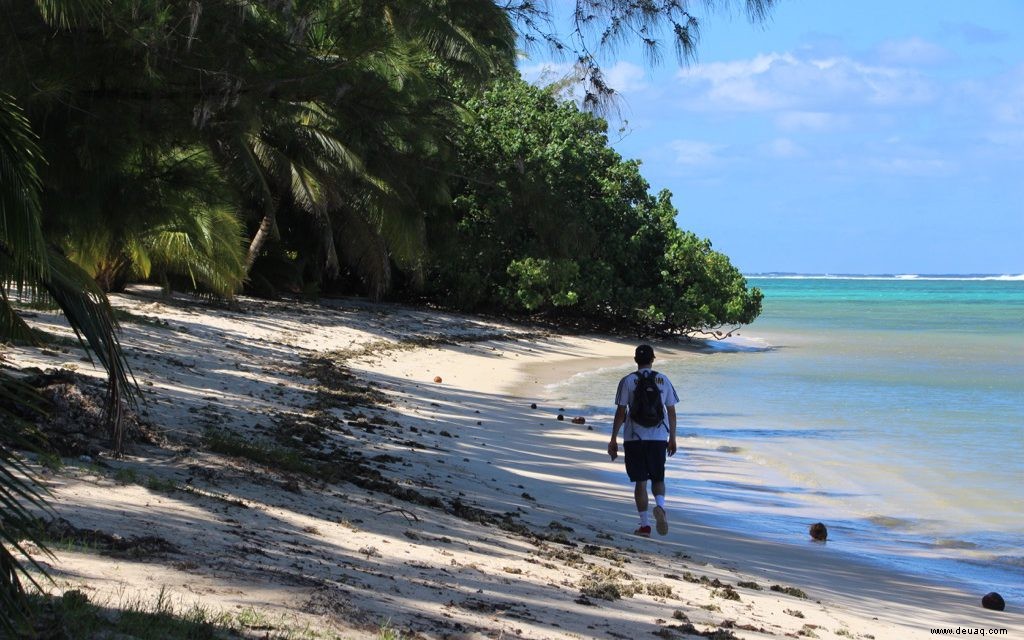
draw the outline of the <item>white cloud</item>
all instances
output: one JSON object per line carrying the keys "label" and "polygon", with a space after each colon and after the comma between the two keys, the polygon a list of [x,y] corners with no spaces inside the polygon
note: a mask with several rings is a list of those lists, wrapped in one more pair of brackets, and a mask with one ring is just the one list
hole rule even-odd
{"label": "white cloud", "polygon": [[1004,102],[993,106],[992,111],[996,121],[1005,124],[1014,124],[1024,121],[1024,105],[1012,102]]}
{"label": "white cloud", "polygon": [[607,85],[614,89],[617,93],[627,93],[641,91],[649,87],[646,81],[646,72],[644,68],[638,65],[624,61],[620,61],[610,68],[604,71],[604,79]]}
{"label": "white cloud", "polygon": [[845,115],[820,111],[785,111],[778,114],[775,118],[775,124],[781,130],[793,132],[803,131],[814,132],[830,132],[844,129],[848,127],[850,122],[850,117]]}
{"label": "white cloud", "polygon": [[1006,147],[1024,148],[1024,129],[1018,130],[996,130],[985,133],[984,138],[988,143],[999,146]]}
{"label": "white cloud", "polygon": [[883,42],[878,48],[878,56],[884,63],[899,65],[932,65],[944,62],[951,58],[950,52],[940,46],[920,38],[915,37],[902,40],[891,40]]}
{"label": "white cloud", "polygon": [[562,63],[546,62],[537,64],[522,66],[519,68],[520,76],[529,83],[537,85],[546,85],[575,75],[575,66],[571,63]]}
{"label": "white cloud", "polygon": [[689,140],[674,140],[669,145],[676,155],[676,163],[687,165],[710,165],[719,163],[723,159],[717,154],[726,147],[701,141]]}
{"label": "white cloud", "polygon": [[717,62],[681,69],[677,75],[687,87],[695,85],[706,90],[705,96],[698,97],[698,101],[706,103],[708,107],[725,106],[729,110],[743,111],[754,110],[769,110],[785,107],[785,96],[771,86],[759,81],[771,72],[773,65],[780,64],[784,66],[795,63],[795,58],[789,54],[774,54],[760,54],[753,59],[727,62]]}
{"label": "white cloud", "polygon": [[[580,106],[581,101],[586,92],[585,84],[582,80],[578,69],[575,64],[564,62],[560,63],[547,62],[519,67],[520,77],[527,82],[536,86],[545,87],[555,84],[559,85],[558,96],[562,99],[575,102]],[[613,66],[603,70],[603,79],[607,86],[614,90],[621,98],[628,98],[630,94],[641,92],[651,87],[646,81],[646,72],[643,67],[621,60]],[[615,109],[625,103],[618,102],[612,105]]]}
{"label": "white cloud", "polygon": [[878,173],[901,176],[933,178],[950,176],[958,172],[962,158],[948,149],[933,146],[913,144],[903,140],[897,140],[868,146],[861,160],[863,168]]}
{"label": "white cloud", "polygon": [[807,150],[789,138],[776,138],[765,146],[765,151],[767,155],[785,159],[807,156]]}
{"label": "white cloud", "polygon": [[955,172],[957,168],[955,164],[945,159],[932,157],[904,157],[877,158],[869,161],[869,165],[878,171],[884,173],[910,177],[927,177],[946,176]]}
{"label": "white cloud", "polygon": [[796,63],[796,58],[790,54],[759,54],[752,59],[701,64],[690,67],[682,68],[677,75],[683,78],[689,77],[704,78],[719,83],[739,78],[744,78],[764,73],[770,70],[773,64],[780,61],[787,63]]}
{"label": "white cloud", "polygon": [[927,79],[912,69],[893,66],[866,65],[846,56],[821,59],[774,53],[760,55],[748,60],[699,65],[676,74],[688,95],[684,102],[686,108],[703,111],[794,111],[821,112],[839,109],[847,110],[875,106],[906,106],[923,104],[934,100],[936,93]]}
{"label": "white cloud", "polygon": [[1020,65],[1011,73],[998,79],[998,84],[992,88],[988,97],[991,102],[991,112],[996,122],[1002,125],[1017,125],[1024,124],[1024,65]]}

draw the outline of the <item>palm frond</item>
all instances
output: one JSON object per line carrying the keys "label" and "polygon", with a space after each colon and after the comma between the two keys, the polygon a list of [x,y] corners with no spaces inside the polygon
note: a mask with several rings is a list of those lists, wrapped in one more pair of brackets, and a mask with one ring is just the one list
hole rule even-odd
{"label": "palm frond", "polygon": [[231,299],[242,286],[245,276],[245,254],[242,225],[235,213],[225,208],[210,207],[193,209],[155,230],[142,242],[144,251],[154,270],[162,272],[189,275],[197,289],[203,287],[223,298]]}
{"label": "palm frond", "polygon": [[43,415],[45,403],[34,389],[6,372],[0,372],[0,609],[6,613],[0,617],[0,631],[13,632],[24,613],[24,581],[38,589],[40,585],[29,566],[39,575],[46,577],[45,568],[40,565],[25,546],[26,540],[48,557],[53,555],[40,538],[35,523],[39,515],[54,515],[46,501],[50,494],[38,481],[32,471],[15,452],[13,448],[28,449],[34,445],[19,431],[24,415]]}
{"label": "palm frond", "polygon": [[393,22],[397,29],[401,29],[406,38],[418,39],[432,55],[448,67],[458,70],[461,76],[473,82],[480,82],[489,77],[496,68],[503,65],[509,68],[514,64],[510,55],[515,49],[515,31],[507,13],[490,0],[450,0],[444,3],[410,2],[402,11],[403,20]]}
{"label": "palm frond", "polygon": [[108,268],[115,256],[121,252],[123,239],[115,238],[115,234],[119,234],[124,229],[113,229],[107,226],[94,226],[90,229],[78,231],[72,235],[64,242],[65,255],[89,274],[89,276],[95,279]]}
{"label": "palm frond", "polygon": [[258,140],[258,136],[234,136],[215,146],[218,152],[216,156],[224,168],[228,178],[242,190],[242,196],[248,201],[256,204],[256,208],[262,215],[276,208],[276,199],[267,180],[264,166],[254,150],[253,144]]}
{"label": "palm frond", "polygon": [[391,255],[400,266],[412,266],[427,253],[426,227],[425,220],[420,210],[407,203],[390,199],[379,202],[380,214],[376,216],[378,229]]}
{"label": "palm frond", "polygon": [[123,411],[124,403],[134,406],[136,402],[136,387],[128,365],[123,356],[117,334],[117,324],[105,295],[92,278],[80,267],[53,249],[50,253],[50,271],[42,281],[42,285],[64,313],[80,342],[90,356],[94,354],[108,372],[108,388],[106,412],[107,420],[114,449],[119,453],[123,445]]}
{"label": "palm frond", "polygon": [[292,164],[290,168],[291,177],[290,186],[291,195],[295,204],[305,211],[313,213],[323,208],[324,196],[320,183],[310,173],[298,165]]}
{"label": "palm frond", "polygon": [[[0,335],[6,340],[33,344],[37,342],[35,333],[16,312],[8,297],[5,285],[0,281]],[[0,273],[3,269],[2,264],[5,259],[4,255],[0,253]]]}
{"label": "palm frond", "polygon": [[391,278],[390,254],[383,238],[380,233],[379,222],[368,219],[360,210],[348,209],[338,213],[344,217],[337,227],[337,240],[343,261],[362,279],[371,299],[380,300],[390,286]]}
{"label": "palm frond", "polygon": [[[50,269],[40,224],[40,182],[36,165],[42,161],[35,137],[27,120],[11,97],[0,93],[0,339],[34,339],[33,332],[17,314],[8,297],[7,287],[13,284],[19,290],[34,288]],[[18,558],[23,558],[43,575],[47,574],[21,544],[26,538],[48,553],[32,530],[30,508],[46,511],[45,492],[11,447],[25,444],[17,430],[22,421],[14,409],[20,407],[20,413],[38,412],[40,400],[34,390],[0,370],[0,609],[6,614],[0,617],[0,631],[12,632],[24,609],[24,590],[20,575],[36,586],[37,582]]]}
{"label": "palm frond", "polygon": [[124,249],[130,258],[132,274],[143,279],[148,279],[152,273],[153,261],[148,247],[144,239],[136,238],[128,238]]}
{"label": "palm frond", "polygon": [[336,137],[328,133],[324,129],[308,125],[304,125],[296,130],[296,135],[305,138],[311,150],[315,150],[319,159],[322,159],[321,169],[325,171],[336,171],[341,170],[362,178],[381,189],[387,188],[377,179],[367,175],[365,165],[361,157]]}
{"label": "palm frond", "polygon": [[41,160],[40,151],[28,121],[12,97],[0,92],[0,252],[6,253],[9,259],[5,270],[0,272],[0,282],[13,281],[18,284],[38,279],[46,269],[46,251],[40,223],[41,209],[39,197],[40,181],[36,166]]}
{"label": "palm frond", "polygon": [[99,16],[104,4],[103,0],[36,0],[36,6],[47,23],[60,28],[67,28],[85,23]]}
{"label": "palm frond", "polygon": [[347,144],[335,133],[337,125],[332,118],[315,109],[305,109],[297,117],[295,123],[285,123],[274,135],[275,144],[283,148],[290,161],[315,173],[323,181],[331,183],[350,178],[363,182],[382,193],[388,193],[393,189],[385,180],[369,172],[362,155]]}

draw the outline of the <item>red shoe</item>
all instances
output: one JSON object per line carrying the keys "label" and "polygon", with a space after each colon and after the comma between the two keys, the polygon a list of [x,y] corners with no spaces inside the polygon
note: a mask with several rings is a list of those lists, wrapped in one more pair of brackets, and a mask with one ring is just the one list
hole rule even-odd
{"label": "red shoe", "polygon": [[651,537],[651,526],[647,525],[644,525],[637,528],[634,532],[634,534],[643,537]]}

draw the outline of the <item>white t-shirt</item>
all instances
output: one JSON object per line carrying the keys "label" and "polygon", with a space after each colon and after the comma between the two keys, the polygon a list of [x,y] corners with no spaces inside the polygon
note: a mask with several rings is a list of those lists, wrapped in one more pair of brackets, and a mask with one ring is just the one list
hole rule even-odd
{"label": "white t-shirt", "polygon": [[[621,379],[616,392],[615,404],[627,408],[627,416],[624,424],[623,437],[624,441],[640,439],[645,440],[668,440],[669,436],[667,409],[661,425],[653,427],[646,427],[634,424],[628,414],[628,409],[639,381],[638,372],[632,372]],[[670,380],[659,372],[656,378],[656,383],[659,388],[663,405],[667,406],[673,406],[679,402],[678,396]]]}

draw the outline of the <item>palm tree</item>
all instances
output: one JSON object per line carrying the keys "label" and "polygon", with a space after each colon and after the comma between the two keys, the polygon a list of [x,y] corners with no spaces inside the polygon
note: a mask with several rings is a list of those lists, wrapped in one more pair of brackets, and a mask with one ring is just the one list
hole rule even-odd
{"label": "palm tree", "polygon": [[[174,208],[168,193],[201,189],[165,175],[166,160],[183,150],[204,150],[219,163],[213,172],[234,190],[228,206],[245,220],[250,232],[245,274],[281,228],[313,232],[309,242],[291,242],[300,252],[297,261],[317,264],[329,277],[345,266],[359,274],[375,298],[387,289],[393,261],[413,269],[425,250],[420,196],[441,181],[422,178],[421,164],[441,161],[448,131],[457,123],[450,87],[456,82],[480,83],[498,67],[513,68],[514,32],[505,12],[489,0],[359,0],[286,3],[257,1],[243,5],[224,0],[194,5],[169,3],[140,7],[141,17],[98,0],[93,5],[104,17],[81,30],[68,18],[65,29],[49,29],[31,0],[14,0],[10,20],[25,37],[0,46],[0,73],[29,112],[50,164],[45,168],[43,201],[44,221],[47,238],[56,239],[107,288],[116,288],[128,274],[147,271],[138,243],[162,227],[168,217],[181,219],[210,208]],[[398,164],[415,170],[400,172],[391,169]],[[45,0],[44,8],[63,0]]]}
{"label": "palm tree", "polygon": [[[57,303],[80,339],[109,371],[107,414],[116,448],[120,448],[122,400],[132,401],[134,393],[116,335],[112,312],[99,288],[85,273],[44,242],[40,222],[40,183],[37,168],[42,159],[28,120],[10,96],[0,93],[0,340],[35,340],[35,335],[20,317],[9,296],[11,289],[46,295]],[[0,370],[0,507],[0,589],[0,603],[5,611],[22,611],[24,590],[19,574],[35,585],[35,580],[10,549],[29,559],[30,566],[39,567],[22,546],[22,540],[28,539],[42,548],[32,527],[32,509],[46,510],[45,492],[35,481],[30,469],[19,458],[12,447],[26,444],[20,433],[23,411],[39,414],[43,402],[13,374]],[[9,630],[14,622],[5,616],[3,623]]]}
{"label": "palm tree", "polygon": [[[135,391],[117,339],[114,315],[98,285],[45,239],[42,228],[41,180],[39,170],[45,161],[36,134],[14,97],[0,90],[0,341],[36,341],[37,337],[19,315],[9,295],[12,291],[50,298],[61,308],[80,341],[108,370],[107,418],[116,450],[121,450],[121,419],[123,401],[133,402]],[[29,554],[24,540],[48,553],[33,524],[36,516],[50,512],[46,499],[47,493],[15,449],[33,445],[22,434],[25,418],[42,414],[46,407],[36,392],[11,372],[0,369],[0,609],[11,614],[0,617],[0,632],[13,632],[26,612],[25,583],[39,587],[30,567],[46,576],[41,566]],[[32,5],[44,25],[71,25],[94,13],[99,3],[95,0],[40,0]],[[30,10],[19,3],[11,12]]]}
{"label": "palm tree", "polygon": [[[41,227],[40,183],[38,165],[43,161],[37,140],[27,119],[13,98],[0,90],[0,340],[33,340],[35,336],[18,314],[9,297],[11,286],[17,290],[52,291],[69,311],[68,317],[79,336],[84,335],[110,365],[112,398],[118,397],[117,385],[128,380],[116,372],[124,372],[112,327],[112,318],[91,294],[85,281],[77,291],[71,281],[79,274],[46,244]],[[35,511],[46,512],[45,491],[13,448],[27,445],[20,433],[24,413],[37,415],[43,411],[41,399],[15,376],[5,370],[0,370],[0,541],[0,609],[11,614],[0,617],[0,631],[12,633],[26,612],[23,578],[38,587],[36,580],[19,558],[27,560],[29,567],[42,570],[28,552],[22,541],[27,540],[47,552],[31,525]],[[68,24],[89,8],[89,0],[76,1],[44,0],[36,7],[47,20]],[[21,407],[16,415],[11,407]],[[108,414],[116,419],[118,411]]]}
{"label": "palm tree", "polygon": [[61,244],[75,263],[80,265],[107,291],[121,291],[130,279],[157,279],[168,289],[173,280],[191,290],[210,293],[229,301],[241,287],[245,276],[242,225],[214,161],[203,148],[158,152],[143,168],[133,162],[115,171],[116,195],[104,198],[103,216],[71,217],[62,224]]}
{"label": "palm tree", "polygon": [[[45,247],[39,227],[38,175],[35,170],[35,157],[38,152],[26,120],[8,95],[0,94],[0,233],[0,322],[0,339],[31,338],[32,332],[11,306],[7,293],[9,283],[21,284],[42,279],[47,269]],[[43,506],[42,491],[34,482],[30,472],[9,446],[18,442],[18,417],[8,408],[25,395],[25,386],[5,371],[0,371],[0,507],[0,586],[0,606],[5,611],[21,611],[23,591],[19,573],[31,579],[10,550],[12,548],[29,558],[20,541],[29,533],[27,523],[32,520],[29,508]],[[13,622],[5,616],[0,619],[0,629],[13,630]]]}
{"label": "palm tree", "polygon": [[[400,265],[415,276],[426,249],[423,198],[443,199],[443,181],[422,169],[442,159],[459,116],[452,99],[452,81],[480,83],[501,66],[511,70],[514,32],[505,13],[488,0],[429,2],[402,0],[389,2],[352,2],[335,5],[309,3],[306,15],[271,14],[266,19],[291,34],[290,46],[305,51],[305,92],[280,93],[258,110],[237,109],[210,120],[209,143],[238,191],[252,231],[247,260],[247,274],[261,281],[259,257],[277,269],[281,263],[268,261],[270,243],[278,254],[282,246],[304,263],[317,265],[315,277],[335,277],[343,265],[357,275],[372,298],[381,298],[390,285],[392,262]],[[315,25],[306,30],[293,28],[295,24]]]}

